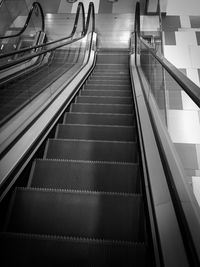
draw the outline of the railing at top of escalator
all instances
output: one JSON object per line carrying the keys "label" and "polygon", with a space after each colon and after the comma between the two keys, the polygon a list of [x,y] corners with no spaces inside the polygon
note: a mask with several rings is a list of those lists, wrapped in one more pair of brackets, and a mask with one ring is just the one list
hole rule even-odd
{"label": "railing at top of escalator", "polygon": [[[75,19],[73,28],[71,34],[68,36],[54,41],[48,42],[44,44],[37,45],[23,49],[13,52],[2,55],[0,55],[0,59],[15,55],[29,51],[33,51],[38,48],[44,48],[44,50],[19,59],[20,60],[15,60],[14,62],[8,63],[2,66],[0,66],[0,70],[3,70],[23,62],[27,60],[29,60],[33,58],[48,53],[46,52],[51,52],[68,44],[70,44],[79,40],[85,37],[88,32],[89,26],[91,20],[92,18],[92,32],[91,39],[95,28],[95,11],[93,2],[90,2],[88,9],[86,23],[85,20],[85,12],[84,8],[83,3],[80,2],[78,5]],[[82,27],[83,27],[81,36],[73,39],[75,33],[77,28],[79,17],[81,10],[82,12]],[[50,48],[47,47],[51,45],[56,45]],[[71,39],[70,42],[66,40]]]}
{"label": "railing at top of escalator", "polygon": [[33,12],[38,12],[39,10],[41,17],[41,31],[44,31],[45,27],[45,21],[44,14],[41,4],[37,2],[34,2],[32,5],[31,10],[30,10],[24,25],[21,30],[17,33],[9,35],[1,36],[0,35],[0,40],[10,38],[16,37],[22,35],[24,33],[28,26],[30,21],[33,14]]}

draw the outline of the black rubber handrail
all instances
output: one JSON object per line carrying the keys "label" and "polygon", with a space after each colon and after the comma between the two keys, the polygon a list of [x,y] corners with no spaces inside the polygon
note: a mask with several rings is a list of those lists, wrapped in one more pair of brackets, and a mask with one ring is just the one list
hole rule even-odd
{"label": "black rubber handrail", "polygon": [[67,40],[73,38],[74,35],[77,29],[80,13],[81,11],[82,17],[82,35],[84,35],[85,29],[85,11],[84,6],[82,2],[79,2],[77,9],[75,18],[73,28],[69,36],[58,39],[54,41],[44,43],[44,44],[37,45],[26,48],[21,49],[17,51],[11,52],[6,54],[0,55],[0,59],[3,58],[9,57],[15,55],[29,51],[30,51],[33,49],[35,49],[48,46],[49,45],[55,44],[59,42]]}
{"label": "black rubber handrail", "polygon": [[18,33],[10,35],[4,36],[0,36],[0,40],[10,38],[17,37],[24,33],[24,32],[28,26],[29,23],[31,19],[33,12],[38,9],[40,11],[42,24],[41,29],[41,31],[44,31],[45,27],[45,19],[43,10],[41,4],[37,2],[34,2],[32,5],[31,10],[30,10],[24,25],[20,31]]}
{"label": "black rubber handrail", "polygon": [[[47,53],[47,52],[51,52],[57,49],[67,45],[71,44],[80,40],[85,37],[88,32],[90,21],[92,16],[92,36],[95,29],[95,11],[93,2],[90,2],[89,5],[88,9],[88,13],[86,22],[84,26],[84,30],[83,34],[79,37],[74,39],[55,46],[52,48],[45,49],[44,51],[38,52],[35,53],[14,61],[6,64],[2,66],[0,66],[0,70],[4,70],[11,67],[23,62],[24,62],[33,58]],[[28,51],[36,48],[45,46],[45,47],[51,44],[52,44],[52,42],[41,45],[34,46],[32,47],[27,49],[23,49],[23,50]],[[69,38],[67,37],[68,38],[63,38],[53,42],[54,43],[56,43]],[[17,54],[22,51],[22,50],[21,50],[14,53],[10,53],[9,55]],[[84,6],[81,5],[83,9],[83,12],[84,10]],[[3,56],[1,57],[0,55],[0,58],[4,57]],[[86,14],[85,13],[85,12],[82,13]]]}

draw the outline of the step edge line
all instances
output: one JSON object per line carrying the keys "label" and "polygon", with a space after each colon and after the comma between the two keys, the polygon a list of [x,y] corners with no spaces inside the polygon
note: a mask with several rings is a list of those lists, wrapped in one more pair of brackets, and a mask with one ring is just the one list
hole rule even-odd
{"label": "step edge line", "polygon": [[138,242],[122,240],[118,240],[100,239],[93,238],[81,237],[65,236],[59,235],[35,234],[31,233],[11,232],[1,232],[1,235],[18,236],[22,238],[32,239],[45,239],[49,240],[68,241],[72,241],[84,243],[85,242],[89,242],[97,244],[108,245],[116,245],[135,246],[142,246],[146,247],[148,245],[144,242]]}
{"label": "step edge line", "polygon": [[130,197],[134,197],[143,198],[143,195],[140,193],[135,193],[117,192],[97,191],[85,190],[67,189],[46,188],[37,187],[16,187],[16,192],[21,191],[29,191],[33,192],[35,191],[44,192],[48,192],[48,193],[52,192],[59,193],[74,194],[95,195],[100,195],[113,196]]}
{"label": "step edge line", "polygon": [[81,160],[65,159],[58,159],[44,158],[45,159],[41,158],[42,159],[37,159],[35,160],[36,162],[41,161],[50,161],[61,162],[78,163],[95,164],[99,165],[103,164],[102,165],[106,164],[104,165],[120,165],[124,166],[128,165],[133,166],[139,166],[139,163],[133,162],[134,163],[129,162],[125,162],[109,161],[97,161]]}
{"label": "step edge line", "polygon": [[135,126],[131,126],[119,125],[120,126],[116,125],[105,125],[101,124],[103,125],[88,124],[80,124],[76,123],[76,124],[71,123],[67,123],[63,124],[64,123],[60,123],[57,125],[62,127],[66,126],[70,125],[68,126],[73,126],[77,127],[75,126],[91,127],[97,127],[101,128],[99,127],[116,128],[127,128],[136,129],[136,127]]}

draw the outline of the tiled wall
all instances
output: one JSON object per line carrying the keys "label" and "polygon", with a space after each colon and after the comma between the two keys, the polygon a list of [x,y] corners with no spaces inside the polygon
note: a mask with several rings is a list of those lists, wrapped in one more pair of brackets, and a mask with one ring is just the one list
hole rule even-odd
{"label": "tiled wall", "polygon": [[164,44],[164,54],[176,67],[180,69],[184,69],[188,77],[193,80],[193,82],[200,86],[200,16],[186,15],[170,15],[166,14],[168,15],[163,17]]}
{"label": "tiled wall", "polygon": [[[168,0],[166,16],[163,17],[164,45],[164,51],[165,57],[190,78],[196,85],[200,86],[200,0]],[[169,103],[168,118],[168,125],[169,131],[187,174],[194,193],[200,206],[200,126],[200,110],[191,100],[186,93],[180,90],[173,90],[173,92],[168,92]]]}

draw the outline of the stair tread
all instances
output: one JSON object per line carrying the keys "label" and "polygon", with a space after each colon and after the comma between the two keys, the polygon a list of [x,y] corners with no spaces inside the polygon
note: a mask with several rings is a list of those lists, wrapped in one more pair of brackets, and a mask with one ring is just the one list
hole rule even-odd
{"label": "stair tread", "polygon": [[62,190],[31,188],[16,188],[12,201],[11,207],[5,230],[9,232],[17,232],[39,234],[72,236],[114,240],[139,241],[144,241],[145,236],[142,200],[141,194],[110,193],[102,192],[84,191]]}
{"label": "stair tread", "polygon": [[[11,266],[28,266],[32,267],[44,265],[45,266],[58,266],[62,267],[67,266],[93,266],[95,267],[116,265],[129,266],[133,263],[140,267],[146,266],[146,259],[147,249],[145,243],[121,242],[117,242],[100,240],[69,237],[40,235],[13,233],[0,233],[0,241],[4,244],[1,250],[1,260]],[[23,252],[23,258],[22,255],[22,250]]]}
{"label": "stair tread", "polygon": [[106,80],[100,79],[91,79],[93,80],[88,80],[87,83],[87,85],[94,85],[92,84],[99,85],[97,84],[101,85],[105,84],[106,85],[117,85],[115,86],[122,85],[129,85],[130,87],[130,83],[131,84],[129,80],[108,80],[104,79]]}
{"label": "stair tread", "polygon": [[101,96],[109,96],[122,97],[120,96],[125,97],[131,97],[132,95],[130,91],[128,90],[112,90],[102,89],[98,90],[94,89],[86,89],[86,88],[80,92],[80,96],[96,96],[94,97]]}
{"label": "stair tread", "polygon": [[127,126],[134,125],[134,115],[130,114],[127,115],[123,114],[109,114],[103,113],[105,114],[95,113],[84,113],[68,112],[70,113],[65,113],[64,122],[65,123],[73,123],[77,124],[77,123],[81,124],[104,125],[123,125]]}
{"label": "stair tread", "polygon": [[137,162],[138,158],[137,143],[135,142],[110,141],[102,141],[94,140],[96,141],[86,140],[77,140],[49,139],[46,145],[45,153],[44,154],[44,158],[55,159],[65,159],[86,160],[101,161],[124,162]]}
{"label": "stair tread", "polygon": [[44,159],[42,160],[37,160],[34,162],[29,180],[28,186],[32,187],[51,188],[64,189],[85,190],[94,191],[115,192],[140,193],[140,177],[139,168],[138,164],[127,163],[125,164],[121,163],[103,162],[82,161],[68,160],[54,160]]}
{"label": "stair tread", "polygon": [[57,127],[55,138],[57,139],[61,138],[62,139],[82,139],[92,140],[123,141],[136,141],[136,135],[135,128],[133,127],[127,127],[105,126],[85,125],[67,124],[59,124]]}
{"label": "stair tread", "polygon": [[76,97],[75,103],[91,103],[112,104],[133,104],[133,101],[131,97],[127,97],[105,96],[83,96],[81,95]]}
{"label": "stair tread", "polygon": [[126,74],[123,74],[119,75],[121,74],[114,75],[110,74],[106,74],[102,73],[102,75],[100,75],[97,73],[93,72],[91,76],[90,75],[90,80],[94,78],[105,79],[126,79],[130,80],[130,75]]}
{"label": "stair tread", "polygon": [[[109,88],[104,86],[94,85],[96,86],[90,86],[92,87],[86,86],[85,86],[83,91],[81,91],[81,93],[85,93],[86,90],[86,92],[91,91],[95,91],[101,93],[105,92],[116,93],[120,92],[129,93],[127,94],[131,97],[132,96],[131,92],[128,87],[124,89],[124,86],[123,88],[119,86],[112,86],[112,89],[110,86]],[[117,95],[116,96],[117,98]]]}
{"label": "stair tread", "polygon": [[70,111],[75,112],[73,111],[83,112],[102,113],[113,113],[128,114],[132,114],[133,112],[133,107],[132,105],[114,104],[94,104],[78,103],[74,103],[76,104],[72,104],[70,108]]}

